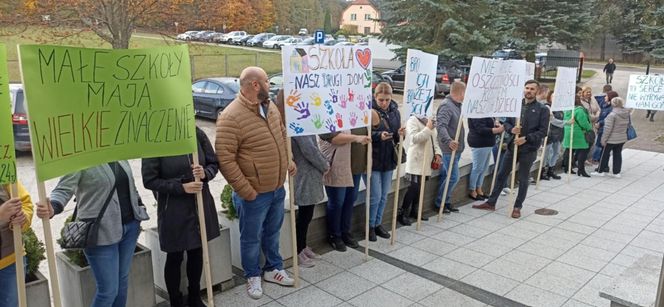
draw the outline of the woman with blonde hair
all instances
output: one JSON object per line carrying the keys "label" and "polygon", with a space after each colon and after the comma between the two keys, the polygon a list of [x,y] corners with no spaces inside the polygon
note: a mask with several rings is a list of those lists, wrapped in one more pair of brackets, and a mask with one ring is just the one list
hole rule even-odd
{"label": "woman with blonde hair", "polygon": [[601,137],[601,143],[604,149],[601,156],[600,165],[597,172],[592,173],[591,175],[604,176],[604,170],[608,169],[608,161],[611,154],[613,155],[613,161],[612,172],[614,177],[620,178],[622,162],[622,156],[621,154],[623,146],[627,141],[627,131],[630,121],[630,110],[624,107],[624,100],[619,97],[611,98],[612,112],[606,118],[604,122],[604,132]]}
{"label": "woman with blonde hair", "polygon": [[373,127],[371,135],[372,143],[372,154],[373,160],[372,164],[370,206],[369,227],[369,241],[376,241],[376,235],[386,239],[391,236],[382,226],[382,217],[387,199],[387,195],[392,185],[392,175],[394,170],[397,166],[397,152],[395,149],[400,140],[400,136],[404,136],[406,129],[401,127],[401,116],[397,104],[392,98],[392,88],[388,83],[380,82],[375,89],[372,105],[373,111],[379,115],[379,123]]}

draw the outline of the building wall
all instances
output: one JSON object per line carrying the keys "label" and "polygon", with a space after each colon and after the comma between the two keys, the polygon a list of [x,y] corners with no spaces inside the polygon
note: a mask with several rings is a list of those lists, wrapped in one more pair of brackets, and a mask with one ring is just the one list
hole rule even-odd
{"label": "building wall", "polygon": [[[381,23],[373,21],[373,19],[379,19],[380,17],[378,12],[373,6],[369,5],[351,5],[343,12],[340,25],[341,29],[345,26],[356,26],[358,33],[362,34],[376,33],[381,33],[380,24]],[[356,17],[353,21],[353,15]],[[367,19],[365,15],[369,15]],[[367,32],[367,27],[368,29],[368,33]]]}

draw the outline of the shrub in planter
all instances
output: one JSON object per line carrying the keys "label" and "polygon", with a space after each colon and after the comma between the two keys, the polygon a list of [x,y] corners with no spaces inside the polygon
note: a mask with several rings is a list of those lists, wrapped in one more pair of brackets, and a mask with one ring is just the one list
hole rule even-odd
{"label": "shrub in planter", "polygon": [[36,236],[32,229],[30,229],[23,234],[23,239],[27,262],[26,279],[26,283],[27,305],[33,307],[50,307],[50,293],[47,279],[38,271],[41,261],[46,260],[45,253],[45,248],[43,243]]}
{"label": "shrub in planter", "polygon": [[221,199],[221,207],[224,209],[226,218],[230,221],[232,221],[238,218],[237,212],[233,202],[232,194],[234,190],[231,185],[227,184],[226,183],[220,197]]}

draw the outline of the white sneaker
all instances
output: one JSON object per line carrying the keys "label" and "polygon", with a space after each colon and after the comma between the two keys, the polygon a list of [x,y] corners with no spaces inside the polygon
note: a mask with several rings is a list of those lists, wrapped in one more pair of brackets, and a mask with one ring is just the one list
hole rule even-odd
{"label": "white sneaker", "polygon": [[252,299],[256,299],[257,300],[261,298],[263,294],[263,292],[261,284],[261,277],[249,277],[247,281],[247,293]]}
{"label": "white sneaker", "polygon": [[301,267],[306,268],[310,268],[316,265],[315,264],[310,258],[308,258],[304,251],[303,251],[298,254],[298,265]]}
{"label": "white sneaker", "polygon": [[321,257],[321,256],[315,253],[311,248],[307,246],[303,251],[307,258],[314,260],[320,259]]}
{"label": "white sneaker", "polygon": [[290,278],[286,272],[285,270],[278,270],[274,270],[269,272],[265,272],[264,274],[264,278],[266,282],[269,282],[278,284],[284,286],[293,286],[294,284],[294,279]]}
{"label": "white sneaker", "polygon": [[619,178],[617,179],[621,178],[621,174],[617,173],[619,174],[615,174],[611,175],[615,178]]}
{"label": "white sneaker", "polygon": [[590,175],[593,176],[604,177],[605,175],[605,173],[593,172],[592,171]]}

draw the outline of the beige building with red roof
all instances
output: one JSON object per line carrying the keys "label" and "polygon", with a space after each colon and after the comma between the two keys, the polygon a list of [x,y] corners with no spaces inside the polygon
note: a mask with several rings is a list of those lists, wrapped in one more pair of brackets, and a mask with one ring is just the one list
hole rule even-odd
{"label": "beige building with red roof", "polygon": [[377,7],[369,0],[356,0],[351,2],[347,8],[343,12],[341,17],[340,28],[356,32],[360,34],[381,33],[380,12]]}

